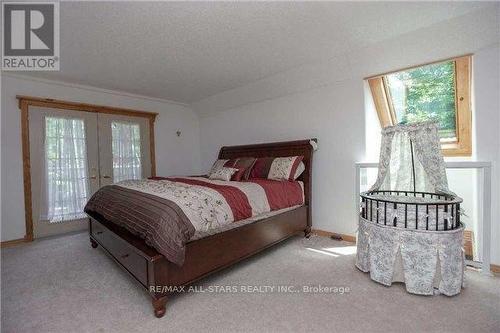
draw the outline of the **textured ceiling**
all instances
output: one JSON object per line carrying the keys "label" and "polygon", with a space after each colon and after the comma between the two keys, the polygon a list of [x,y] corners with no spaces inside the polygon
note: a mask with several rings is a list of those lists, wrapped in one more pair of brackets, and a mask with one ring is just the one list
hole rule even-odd
{"label": "textured ceiling", "polygon": [[226,90],[241,86],[275,73],[300,65],[324,60],[340,54],[476,10],[489,4],[474,2],[369,3],[355,2],[238,2],[137,2],[133,3],[87,2],[61,2],[61,72],[36,72],[29,75],[133,93],[187,103],[193,102]]}

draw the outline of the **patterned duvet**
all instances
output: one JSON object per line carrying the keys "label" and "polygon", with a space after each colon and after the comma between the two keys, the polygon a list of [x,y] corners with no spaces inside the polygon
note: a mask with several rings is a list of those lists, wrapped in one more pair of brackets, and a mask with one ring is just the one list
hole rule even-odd
{"label": "patterned duvet", "polygon": [[184,262],[185,244],[192,238],[196,231],[208,231],[238,221],[254,217],[268,212],[304,204],[303,188],[300,182],[292,181],[278,181],[263,179],[258,179],[242,182],[212,180],[202,177],[158,178],[143,180],[130,180],[103,187],[92,196],[85,208],[85,213],[97,218],[101,217],[125,228],[142,238],[170,261],[180,265]]}

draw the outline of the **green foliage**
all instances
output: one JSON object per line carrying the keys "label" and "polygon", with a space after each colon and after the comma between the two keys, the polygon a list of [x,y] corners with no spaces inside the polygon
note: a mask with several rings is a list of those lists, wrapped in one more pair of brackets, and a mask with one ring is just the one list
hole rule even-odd
{"label": "green foliage", "polygon": [[[398,118],[398,123],[411,123],[429,120],[437,120],[439,124],[441,137],[454,137],[456,128],[455,96],[454,65],[453,61],[442,63],[429,65],[388,75],[404,84],[404,93],[405,99],[403,103],[404,107]],[[392,95],[393,87],[389,86]]]}

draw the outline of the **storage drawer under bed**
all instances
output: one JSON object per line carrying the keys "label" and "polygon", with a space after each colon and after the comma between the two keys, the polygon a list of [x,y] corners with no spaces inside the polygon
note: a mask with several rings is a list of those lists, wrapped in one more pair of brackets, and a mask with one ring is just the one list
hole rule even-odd
{"label": "storage drawer under bed", "polygon": [[148,282],[148,262],[146,258],[136,253],[133,249],[133,247],[102,225],[94,220],[91,223],[91,237],[98,243],[120,264],[128,271],[143,285],[147,288]]}

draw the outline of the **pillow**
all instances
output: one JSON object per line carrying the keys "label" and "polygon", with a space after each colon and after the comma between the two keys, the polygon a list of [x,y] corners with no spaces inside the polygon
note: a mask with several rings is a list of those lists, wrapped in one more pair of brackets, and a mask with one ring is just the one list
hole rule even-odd
{"label": "pillow", "polygon": [[274,180],[293,180],[298,167],[304,156],[291,156],[289,157],[282,157],[274,158],[271,165],[267,178]]}
{"label": "pillow", "polygon": [[256,161],[256,158],[250,157],[245,157],[241,158],[231,159],[224,164],[225,167],[231,167],[241,169],[245,169],[245,170],[239,180],[248,180],[251,171]]}
{"label": "pillow", "polygon": [[305,165],[303,161],[301,161],[298,166],[294,176],[294,180],[298,179],[300,176],[305,170]]}
{"label": "pillow", "polygon": [[246,168],[234,168],[238,170],[232,175],[231,180],[234,181],[241,181],[245,179],[243,178],[246,171]]}
{"label": "pillow", "polygon": [[210,171],[209,170],[209,175],[215,172],[223,167],[224,167],[225,163],[226,163],[230,160],[226,159],[219,159],[215,161]]}
{"label": "pillow", "polygon": [[257,158],[257,159],[250,173],[250,178],[267,178],[272,162],[275,159],[272,157],[264,157],[262,158]]}
{"label": "pillow", "polygon": [[257,158],[247,157],[246,158],[226,159],[220,159],[216,160],[211,169],[209,174],[215,173],[219,169],[224,167],[228,167],[238,169],[238,172],[236,172],[231,180],[237,181],[246,180],[248,179],[253,166]]}
{"label": "pillow", "polygon": [[238,170],[239,169],[233,168],[222,167],[209,174],[209,179],[216,180],[220,180],[227,181],[231,180],[231,178]]}
{"label": "pillow", "polygon": [[[302,162],[303,156],[291,156],[289,157],[270,157],[258,158],[254,165],[253,169],[250,173],[250,178],[264,178],[276,180],[294,180],[299,164]],[[298,173],[297,177],[301,175]]]}

